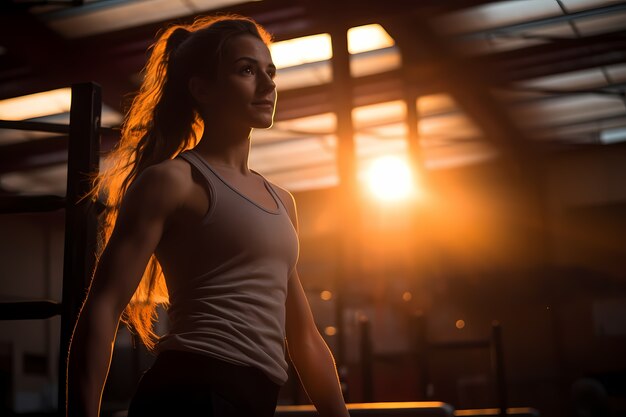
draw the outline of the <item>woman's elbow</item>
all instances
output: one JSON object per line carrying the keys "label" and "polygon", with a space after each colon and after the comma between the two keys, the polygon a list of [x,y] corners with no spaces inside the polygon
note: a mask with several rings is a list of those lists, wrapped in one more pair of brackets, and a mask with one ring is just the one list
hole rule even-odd
{"label": "woman's elbow", "polygon": [[104,329],[113,327],[117,328],[119,320],[124,308],[120,306],[122,304],[109,297],[99,294],[89,294],[83,305],[78,318],[79,325],[83,325],[91,327],[103,328]]}
{"label": "woman's elbow", "polygon": [[311,333],[288,339],[288,349],[290,357],[294,363],[303,362],[309,362],[313,356],[315,357],[327,350],[326,344],[316,330],[315,333]]}

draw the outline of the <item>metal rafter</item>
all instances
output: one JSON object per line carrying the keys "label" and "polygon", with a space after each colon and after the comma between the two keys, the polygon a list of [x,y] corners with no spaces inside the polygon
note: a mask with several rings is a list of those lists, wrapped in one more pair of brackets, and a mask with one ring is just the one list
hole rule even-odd
{"label": "metal rafter", "polygon": [[[98,80],[104,87],[104,102],[121,111],[123,97],[139,87],[129,81],[129,74],[137,73],[145,61],[145,51],[162,22],[72,41],[63,40],[31,16],[20,15],[16,17],[0,17],[0,34],[7,36],[16,22],[26,25],[18,34],[30,31],[33,37],[12,36],[8,44],[10,57],[3,58],[2,63],[27,62],[24,73],[33,75],[0,84],[0,98],[64,86],[78,77]],[[422,2],[406,1],[397,2],[392,6],[359,2],[358,8],[354,0],[321,4],[308,0],[293,1],[274,0],[241,4],[224,10],[253,16],[277,35],[277,39],[327,31],[332,23],[323,16],[331,15],[336,19],[348,19],[354,25],[386,21],[391,32],[398,31],[397,22],[409,19],[408,27],[417,26],[416,22],[427,22],[430,16],[490,2],[484,0],[449,2],[430,0]],[[521,80],[617,63],[626,62],[626,31],[574,39],[563,39],[540,45],[482,56],[471,57],[476,64],[490,72],[490,82],[498,86]],[[402,81],[403,74],[420,81],[414,86],[416,94],[423,95],[442,92],[448,88],[434,65],[426,59],[416,59],[406,68],[354,79],[354,105],[359,106],[403,99],[405,93]],[[276,118],[283,120],[333,111],[331,85],[319,85],[281,92]],[[568,18],[602,14],[622,10],[626,5],[619,4],[570,14]],[[520,25],[510,25],[496,30],[522,30]],[[543,25],[551,23],[553,18],[535,20]],[[404,43],[412,45],[414,35],[408,34]],[[20,47],[24,56],[11,58]],[[30,56],[33,51],[43,50],[43,55]],[[53,68],[63,66],[63,71],[50,70],[50,64]],[[78,60],[85,61],[82,65],[72,65]]]}
{"label": "metal rafter", "polygon": [[464,37],[470,38],[499,33],[508,34],[515,32],[520,32],[560,23],[568,23],[578,19],[612,14],[626,11],[626,2],[619,3],[607,6],[592,8],[560,15],[536,19],[528,22],[499,26],[499,27],[483,29],[462,35]]}

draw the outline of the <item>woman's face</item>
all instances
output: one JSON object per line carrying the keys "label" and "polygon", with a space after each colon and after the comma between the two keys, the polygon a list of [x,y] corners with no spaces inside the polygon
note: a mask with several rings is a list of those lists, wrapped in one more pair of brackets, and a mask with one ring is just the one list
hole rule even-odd
{"label": "woman's face", "polygon": [[251,35],[243,34],[228,40],[224,47],[222,58],[215,83],[210,88],[213,99],[208,110],[210,115],[215,116],[214,123],[231,123],[248,128],[267,128],[272,126],[276,100],[276,87],[273,80],[276,72],[276,68],[273,62],[268,48],[261,40]]}

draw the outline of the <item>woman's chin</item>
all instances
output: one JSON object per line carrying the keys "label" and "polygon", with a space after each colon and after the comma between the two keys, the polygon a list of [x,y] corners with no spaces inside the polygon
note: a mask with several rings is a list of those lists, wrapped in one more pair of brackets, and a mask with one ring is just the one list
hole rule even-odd
{"label": "woman's chin", "polygon": [[260,120],[252,126],[253,128],[258,129],[268,129],[272,127],[273,125],[273,119],[269,119],[271,120],[264,120],[262,121]]}

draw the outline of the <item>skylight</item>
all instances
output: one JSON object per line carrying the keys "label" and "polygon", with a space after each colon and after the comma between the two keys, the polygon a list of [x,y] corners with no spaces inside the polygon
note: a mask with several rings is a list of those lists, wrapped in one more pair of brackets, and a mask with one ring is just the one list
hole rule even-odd
{"label": "skylight", "polygon": [[270,47],[272,56],[274,63],[278,69],[283,68],[321,61],[329,60],[332,56],[332,52],[331,39],[329,34],[316,34],[318,35],[307,36],[274,43]]}
{"label": "skylight", "polygon": [[394,45],[394,41],[380,24],[371,24],[363,26],[355,27],[348,30],[348,49],[351,55],[369,51],[390,47]]}
{"label": "skylight", "polygon": [[[328,60],[332,58],[332,47],[331,38],[329,34],[324,33],[315,35],[297,38],[279,42],[272,44],[270,48],[274,62],[278,68],[285,68]],[[355,27],[348,30],[348,49],[351,54],[359,54],[365,52],[388,48],[394,45],[394,41],[380,24],[371,24],[363,26]]]}
{"label": "skylight", "polygon": [[0,102],[0,119],[5,120],[22,120],[40,117],[55,114],[69,112],[71,103],[71,88],[63,88],[44,92],[23,96],[2,100]]}

